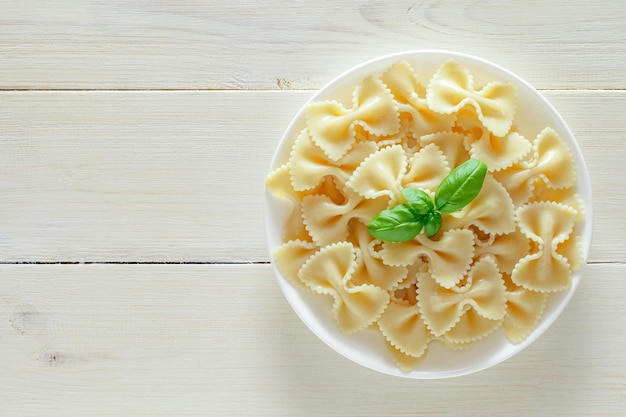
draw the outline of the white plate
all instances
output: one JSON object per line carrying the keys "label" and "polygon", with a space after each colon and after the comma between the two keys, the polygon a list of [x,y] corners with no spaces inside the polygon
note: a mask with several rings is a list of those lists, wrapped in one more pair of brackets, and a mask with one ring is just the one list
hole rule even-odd
{"label": "white plate", "polygon": [[[543,318],[534,331],[522,343],[514,344],[508,341],[501,330],[476,343],[472,348],[462,351],[452,351],[436,343],[431,343],[424,361],[414,371],[407,373],[401,371],[393,361],[381,336],[367,331],[345,336],[338,328],[331,314],[332,297],[319,295],[291,285],[274,266],[279,285],[292,308],[313,333],[338,353],[368,368],[394,376],[424,379],[444,378],[473,373],[493,366],[522,351],[548,329],[563,311],[577,289],[583,273],[582,268],[573,275],[572,284],[569,289],[550,295]],[[448,60],[453,59],[471,72],[474,78],[474,85],[479,86],[495,80],[507,81],[516,85],[518,93],[518,105],[514,123],[519,133],[528,138],[534,138],[544,127],[550,127],[557,131],[571,148],[577,171],[578,191],[586,211],[586,220],[580,229],[585,263],[589,252],[592,232],[592,195],[589,177],[582,154],[573,135],[562,118],[547,100],[529,84],[514,74],[494,64],[479,58],[454,52],[435,50],[417,50],[384,56],[353,68],[331,81],[307,102],[331,99],[337,99],[350,105],[353,88],[365,77],[372,74],[379,74],[401,58],[411,64],[422,84],[426,85],[438,67]],[[281,230],[289,212],[289,207],[266,191],[265,210],[265,223],[267,240],[270,256],[281,243]],[[272,160],[270,172],[287,161],[293,142],[304,125],[304,105],[286,129]]]}

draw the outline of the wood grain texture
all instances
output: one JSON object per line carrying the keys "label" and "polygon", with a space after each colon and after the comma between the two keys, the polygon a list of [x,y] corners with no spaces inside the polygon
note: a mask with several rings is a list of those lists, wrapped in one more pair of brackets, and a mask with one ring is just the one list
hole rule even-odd
{"label": "wood grain texture", "polygon": [[[0,259],[5,262],[55,262],[60,261],[105,262],[167,261],[174,262],[263,262],[268,260],[263,229],[264,179],[268,172],[272,155],[288,122],[312,93],[308,92],[5,92],[0,95],[0,134],[4,149],[0,156],[0,196]],[[595,206],[595,236],[590,260],[594,262],[626,262],[620,244],[626,231],[626,219],[616,215],[626,204],[621,182],[614,179],[626,177],[626,151],[619,140],[626,128],[622,112],[626,105],[626,92],[572,92],[546,91],[545,95],[557,108],[570,125],[584,153],[590,172],[594,194],[602,202]]]}
{"label": "wood grain texture", "polygon": [[591,265],[570,305],[553,326],[524,352],[484,372],[449,380],[417,381],[386,376],[361,367],[330,350],[299,321],[282,296],[268,265],[1,265],[2,289],[0,296],[0,375],[2,416],[93,417],[97,416],[348,416],[435,415],[458,416],[620,416],[625,408],[626,361],[622,348],[626,340],[621,318],[626,312],[621,296],[626,292],[626,281],[613,279],[626,273],[625,265]]}
{"label": "wood grain texture", "polygon": [[212,1],[190,0],[172,2],[158,1],[136,1],[62,0],[44,4],[35,0],[12,1],[2,0],[0,4],[0,89],[307,89],[320,87],[337,74],[361,62],[387,53],[426,48],[448,49],[477,55],[497,63],[517,73],[539,88],[626,88],[626,78],[620,64],[626,51],[625,7],[615,0],[582,1],[504,1],[402,0],[390,2],[382,0],[321,1]]}
{"label": "wood grain texture", "polygon": [[198,262],[267,260],[262,226],[264,181],[272,154],[282,131],[309,94],[222,92],[64,93],[20,92],[3,94],[0,105],[3,151],[0,157],[0,192],[4,197],[0,210],[1,255],[3,261],[193,261]]}
{"label": "wood grain texture", "polygon": [[[622,68],[626,53],[626,8],[621,1],[372,0],[318,1],[93,0],[23,1],[0,0],[0,383],[0,417],[313,416],[466,416],[620,417],[626,408],[625,314],[626,266],[624,205],[626,76]],[[314,92],[341,72],[379,55],[421,48],[441,48],[480,56],[508,68],[541,90],[567,120],[586,158],[594,193],[594,237],[588,266],[572,302],[553,326],[522,353],[491,369],[451,380],[417,381],[385,376],[359,366],[332,351],[303,325],[282,296],[268,261],[263,228],[264,181],[274,150],[290,119]]]}

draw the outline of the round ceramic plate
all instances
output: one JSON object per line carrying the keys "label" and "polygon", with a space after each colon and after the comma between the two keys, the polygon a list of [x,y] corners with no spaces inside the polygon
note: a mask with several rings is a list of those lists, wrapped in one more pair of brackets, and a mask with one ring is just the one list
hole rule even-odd
{"label": "round ceramic plate", "polygon": [[[573,274],[571,286],[566,290],[551,294],[543,316],[539,324],[528,337],[518,344],[509,342],[501,329],[477,342],[467,350],[453,351],[435,343],[430,344],[426,356],[416,369],[407,373],[400,370],[393,360],[380,334],[364,331],[349,335],[342,333],[331,315],[332,297],[313,293],[294,286],[274,267],[280,288],[293,309],[310,330],[335,351],[361,365],[383,373],[404,377],[426,379],[452,377],[471,373],[491,367],[520,352],[546,331],[568,304],[581,280],[582,268]],[[427,84],[437,68],[448,60],[453,59],[471,72],[474,78],[474,85],[481,86],[492,81],[506,81],[515,85],[518,93],[518,104],[514,124],[520,134],[531,139],[547,126],[553,128],[571,148],[577,171],[577,190],[584,206],[586,219],[580,229],[584,261],[586,262],[591,242],[592,222],[592,206],[590,181],[583,157],[573,135],[560,115],[542,95],[529,84],[514,74],[490,62],[471,56],[447,51],[423,50],[388,55],[365,63],[347,71],[330,82],[310,99],[297,114],[284,133],[272,160],[270,172],[287,162],[293,142],[304,126],[304,109],[309,102],[333,99],[350,104],[354,87],[368,75],[379,74],[399,60],[404,60],[411,64],[422,83]],[[282,244],[281,237],[283,226],[291,208],[288,204],[266,192],[265,211],[266,233],[270,256]]]}

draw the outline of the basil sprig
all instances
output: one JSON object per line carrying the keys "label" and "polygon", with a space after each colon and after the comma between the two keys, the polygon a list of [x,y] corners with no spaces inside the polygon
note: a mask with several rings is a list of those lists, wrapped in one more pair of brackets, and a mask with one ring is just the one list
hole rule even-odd
{"label": "basil sprig", "polygon": [[470,159],[451,171],[443,180],[435,192],[434,202],[426,192],[420,189],[406,188],[401,191],[407,202],[382,211],[372,219],[368,226],[369,233],[379,240],[391,242],[404,242],[412,239],[420,233],[423,229],[429,238],[435,236],[441,228],[442,222],[442,213],[452,213],[461,209],[471,202],[480,193],[487,171],[487,165],[477,159]]}

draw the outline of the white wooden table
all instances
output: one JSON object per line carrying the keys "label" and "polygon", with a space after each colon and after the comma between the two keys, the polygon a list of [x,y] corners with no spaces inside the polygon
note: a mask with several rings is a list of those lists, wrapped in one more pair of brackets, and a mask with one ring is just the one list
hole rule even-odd
{"label": "white wooden table", "polygon": [[[252,1],[0,0],[0,416],[435,416],[623,416],[626,412],[626,219],[622,213],[626,202],[626,116],[626,5],[617,0],[533,1],[286,0]],[[478,55],[510,69],[540,89],[569,123],[585,155],[594,188],[595,224],[593,244],[584,279],[570,305],[551,329],[521,354],[491,369],[456,379],[424,381],[388,377],[361,367],[331,351],[303,326],[282,296],[268,261],[263,228],[263,187],[272,154],[284,129],[303,103],[328,80],[356,64],[387,53],[422,48],[442,48]]]}

